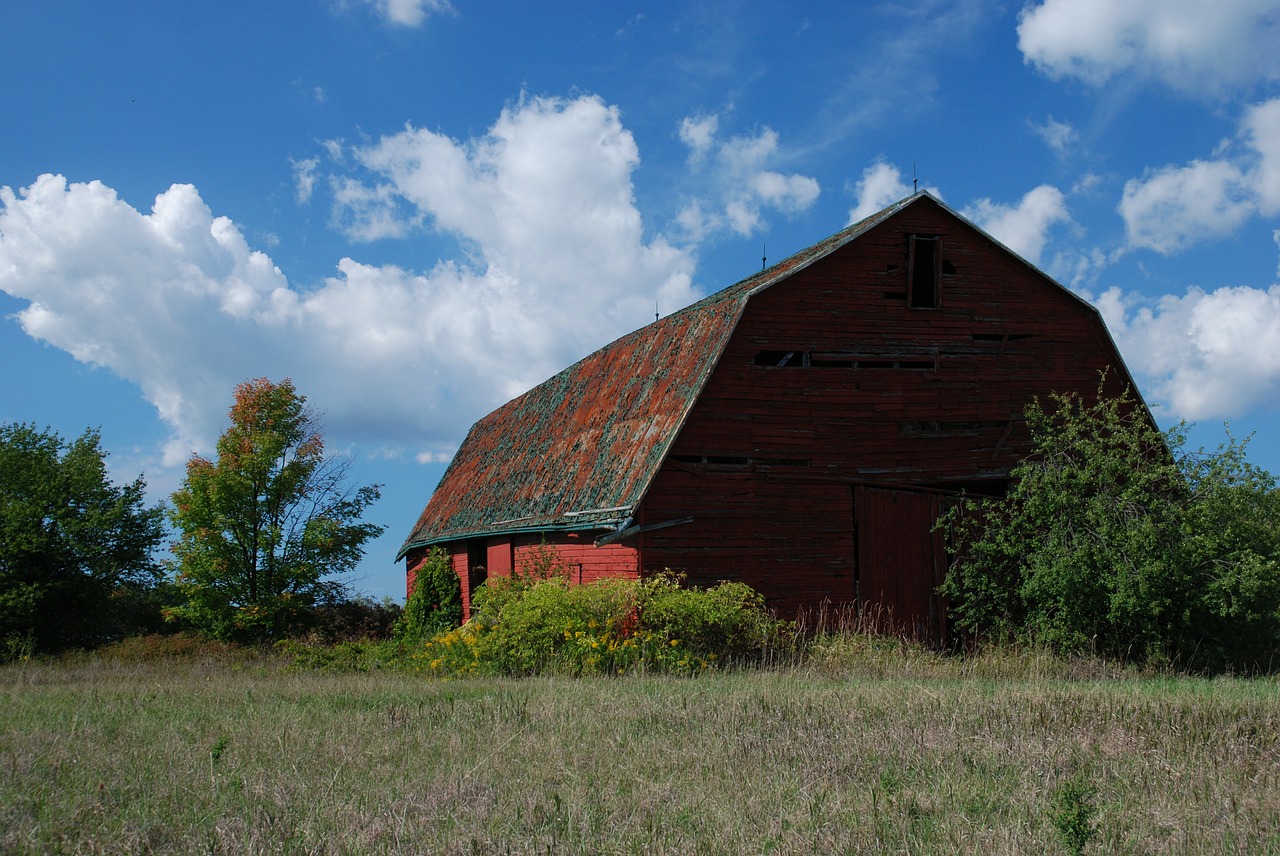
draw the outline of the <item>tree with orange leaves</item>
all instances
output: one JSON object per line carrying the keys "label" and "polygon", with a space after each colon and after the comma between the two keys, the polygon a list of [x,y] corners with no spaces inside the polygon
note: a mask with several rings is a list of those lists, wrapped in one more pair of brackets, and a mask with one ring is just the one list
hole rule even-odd
{"label": "tree with orange leaves", "polygon": [[362,558],[366,542],[382,533],[383,527],[360,521],[365,511],[379,496],[379,485],[351,488],[348,479],[349,459],[326,456],[317,416],[287,378],[278,384],[261,377],[238,385],[229,415],[231,424],[218,441],[216,461],[194,454],[187,463],[186,479],[173,497],[172,521],[180,534],[172,547],[182,603],[168,611],[171,617],[217,638],[251,640],[277,638],[294,629],[315,604],[334,601],[346,593],[340,575],[353,569]]}

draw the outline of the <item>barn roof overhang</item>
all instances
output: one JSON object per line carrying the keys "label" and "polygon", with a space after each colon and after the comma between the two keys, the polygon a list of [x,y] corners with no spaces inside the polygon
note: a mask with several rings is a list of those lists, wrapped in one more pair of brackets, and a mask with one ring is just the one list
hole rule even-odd
{"label": "barn roof overhang", "polygon": [[442,533],[436,536],[405,543],[397,554],[395,561],[399,561],[412,551],[454,541],[528,534],[607,532],[617,531],[631,520],[632,506],[620,506],[604,509],[592,509],[572,511],[561,514],[543,514],[496,520],[486,524]]}

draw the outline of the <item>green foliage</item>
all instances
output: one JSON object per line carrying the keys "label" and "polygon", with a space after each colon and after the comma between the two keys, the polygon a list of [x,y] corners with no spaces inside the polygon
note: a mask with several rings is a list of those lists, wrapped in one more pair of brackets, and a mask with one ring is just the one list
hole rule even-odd
{"label": "green foliage", "polygon": [[211,762],[215,763],[221,759],[229,745],[229,740],[225,735],[219,737],[210,749],[210,754]]}
{"label": "green foliage", "polygon": [[355,597],[319,605],[311,612],[305,637],[309,640],[321,644],[334,644],[359,641],[378,641],[391,639],[403,616],[403,608],[389,597],[377,602],[369,597]]}
{"label": "green foliage", "polygon": [[197,455],[190,459],[182,487],[173,496],[172,521],[181,533],[173,548],[182,603],[167,612],[171,618],[220,639],[272,639],[300,628],[315,604],[340,600],[345,588],[335,577],[353,569],[363,556],[364,543],[382,532],[382,526],[359,522],[364,512],[379,496],[378,485],[353,489],[347,484],[348,461],[326,456],[316,418],[288,379],[276,384],[262,378],[238,385],[230,412],[231,425],[218,440],[216,462]]}
{"label": "green foliage", "polygon": [[681,588],[679,579],[668,574],[644,580],[605,580],[586,585],[571,585],[554,573],[547,578],[492,578],[476,592],[476,617],[461,628],[431,639],[416,655],[426,670],[439,673],[481,672],[519,675],[547,672],[566,674],[615,674],[635,671],[696,672],[726,661],[741,662],[758,658],[783,639],[782,624],[765,612],[762,596],[741,583],[723,583],[706,590]]}
{"label": "green foliage", "polygon": [[1035,402],[1026,413],[1035,451],[1013,471],[1013,485],[1005,498],[970,501],[952,510],[945,519],[959,554],[941,590],[949,598],[952,623],[963,631],[988,638],[1029,640],[1068,653],[1092,652],[1108,657],[1215,670],[1267,666],[1280,648],[1280,494],[1272,476],[1246,462],[1243,443],[1232,439],[1215,454],[1186,454],[1184,430],[1159,433],[1132,396],[1104,397],[1091,404],[1074,394],[1052,397],[1049,410]]}
{"label": "green foliage", "polygon": [[1097,811],[1095,801],[1097,790],[1082,774],[1076,774],[1058,787],[1054,794],[1050,812],[1050,819],[1067,849],[1074,856],[1080,856],[1091,838],[1095,835],[1097,830],[1094,821]]}
{"label": "green foliage", "polygon": [[426,560],[417,572],[413,591],[406,601],[403,614],[395,629],[395,638],[406,641],[421,641],[459,626],[462,622],[461,584],[448,553],[439,547],[431,549]]}
{"label": "green foliage", "polygon": [[390,671],[414,671],[417,664],[411,660],[407,644],[390,639],[376,640],[345,640],[327,644],[318,644],[309,639],[282,639],[273,645],[275,651],[287,658],[291,668],[298,671],[319,671],[341,673],[385,670]]}
{"label": "green foliage", "polygon": [[643,582],[643,608],[641,617],[643,626],[668,638],[679,638],[694,651],[713,653],[735,657],[749,656],[771,641],[779,626],[767,614],[763,596],[745,584],[738,582],[723,582],[706,590],[680,587],[677,579],[669,575],[659,575]]}
{"label": "green foliage", "polygon": [[19,424],[0,425],[0,659],[19,651],[35,652],[94,645],[126,634],[144,620],[160,573],[152,553],[163,538],[163,510],[144,505],[145,482],[140,478],[123,486],[114,485],[109,478],[98,432],[90,429],[70,444],[53,432]]}

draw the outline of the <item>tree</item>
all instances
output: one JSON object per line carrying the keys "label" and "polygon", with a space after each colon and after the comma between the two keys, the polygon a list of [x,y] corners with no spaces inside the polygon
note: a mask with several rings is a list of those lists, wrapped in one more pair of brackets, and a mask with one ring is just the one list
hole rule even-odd
{"label": "tree", "polygon": [[129,632],[131,607],[155,585],[161,573],[152,553],[164,537],[163,508],[146,506],[144,479],[118,487],[109,480],[98,431],[89,429],[70,445],[54,432],[20,424],[0,424],[0,659],[24,647],[45,651],[96,644]]}
{"label": "tree", "polygon": [[1004,498],[965,502],[945,517],[958,553],[941,591],[949,598],[953,624],[963,631],[988,638],[1031,638],[1063,651],[1092,651],[1106,656],[1212,670],[1266,666],[1280,650],[1280,493],[1272,476],[1245,461],[1244,443],[1232,439],[1215,453],[1187,453],[1183,426],[1161,433],[1129,393],[1108,399],[1101,390],[1094,404],[1075,394],[1052,396],[1047,410],[1037,401],[1026,412],[1034,452],[1014,469],[1011,489]]}
{"label": "tree", "polygon": [[238,385],[229,413],[231,424],[218,441],[216,462],[194,454],[187,464],[186,479],[173,497],[172,521],[181,534],[173,549],[179,587],[185,602],[169,611],[169,615],[217,638],[250,640],[277,637],[290,631],[313,605],[335,601],[346,592],[338,576],[352,570],[363,556],[365,542],[380,535],[384,527],[360,521],[365,510],[380,497],[379,485],[352,488],[348,483],[349,459],[326,456],[317,418],[288,378],[277,384],[261,377]]}

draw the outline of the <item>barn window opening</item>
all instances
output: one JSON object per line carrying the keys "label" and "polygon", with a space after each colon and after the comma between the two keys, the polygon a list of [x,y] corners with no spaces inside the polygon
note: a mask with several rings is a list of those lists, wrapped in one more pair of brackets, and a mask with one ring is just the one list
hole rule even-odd
{"label": "barn window opening", "polygon": [[487,560],[487,546],[485,541],[481,539],[472,539],[466,543],[467,553],[468,581],[471,591],[485,582],[488,576],[486,568]]}
{"label": "barn window opening", "polygon": [[773,367],[796,367],[801,365],[808,354],[800,351],[776,351],[770,350],[757,353],[753,361],[754,365]]}
{"label": "barn window opening", "polygon": [[955,421],[907,421],[900,423],[900,433],[905,436],[934,437],[974,435],[980,432],[985,431],[1006,428],[1007,420],[988,421],[980,420],[965,421],[957,420]]}
{"label": "barn window opening", "polygon": [[908,262],[908,306],[915,308],[937,308],[940,304],[940,285],[941,265],[940,240],[939,236],[911,235],[909,239]]}
{"label": "barn window opening", "polygon": [[999,343],[1008,342],[1019,341],[1031,338],[1033,334],[975,333],[971,335],[974,341],[987,342],[995,342]]}
{"label": "barn window opening", "polygon": [[717,455],[673,455],[672,459],[679,462],[689,464],[705,464],[725,466],[785,466],[808,467],[811,462],[807,459],[781,458]]}
{"label": "barn window opening", "polygon": [[746,456],[704,455],[672,455],[673,459],[682,463],[697,464],[707,464],[744,466],[751,464],[751,458]]}
{"label": "barn window opening", "polygon": [[889,369],[896,370],[933,370],[937,368],[936,358],[931,354],[864,354],[848,352],[761,351],[754,357],[753,364],[758,366],[792,368],[804,367],[811,368]]}
{"label": "barn window opening", "polygon": [[1001,497],[1007,494],[1010,482],[1006,476],[995,476],[993,477],[951,480],[922,484],[922,488],[945,491],[949,493],[985,497]]}

